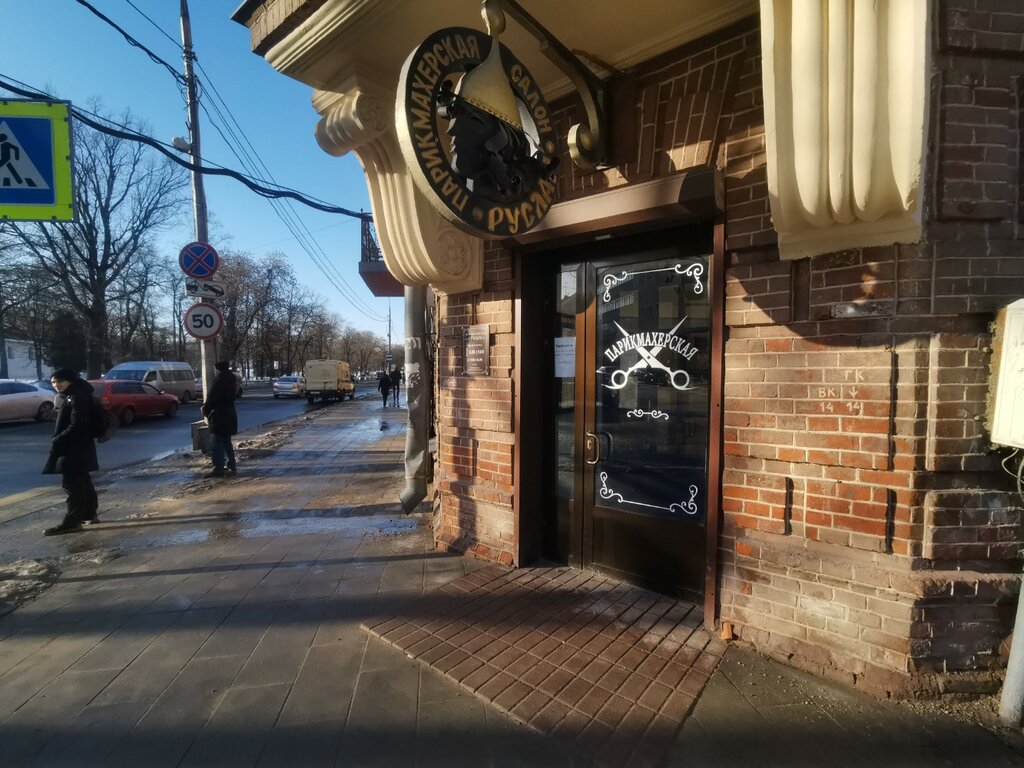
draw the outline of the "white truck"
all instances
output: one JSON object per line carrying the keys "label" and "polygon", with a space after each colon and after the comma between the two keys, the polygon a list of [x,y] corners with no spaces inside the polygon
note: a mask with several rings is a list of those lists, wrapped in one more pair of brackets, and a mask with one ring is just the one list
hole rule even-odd
{"label": "white truck", "polygon": [[350,400],[354,398],[354,387],[349,364],[343,361],[324,359],[306,361],[303,371],[303,376],[305,380],[305,392],[308,402],[312,403],[318,398],[326,401],[334,399],[343,400],[347,396]]}

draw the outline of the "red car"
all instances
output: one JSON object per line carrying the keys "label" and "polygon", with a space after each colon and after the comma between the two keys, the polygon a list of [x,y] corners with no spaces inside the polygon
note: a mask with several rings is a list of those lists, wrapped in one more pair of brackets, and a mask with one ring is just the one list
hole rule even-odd
{"label": "red car", "polygon": [[174,417],[178,410],[178,396],[165,393],[149,384],[136,381],[106,380],[94,380],[89,382],[93,386],[95,395],[99,397],[103,406],[115,416],[123,426],[131,424],[137,417],[159,415]]}

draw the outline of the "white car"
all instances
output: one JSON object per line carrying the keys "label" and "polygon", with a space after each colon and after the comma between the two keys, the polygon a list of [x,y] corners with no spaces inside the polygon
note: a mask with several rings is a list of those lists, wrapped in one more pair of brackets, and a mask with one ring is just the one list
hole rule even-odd
{"label": "white car", "polygon": [[0,382],[0,421],[34,420],[41,421],[52,417],[54,410],[54,393],[50,391],[45,391],[34,385],[3,378]]}
{"label": "white car", "polygon": [[306,382],[303,376],[283,376],[276,379],[273,384],[272,389],[274,398],[285,397],[305,397],[306,393]]}

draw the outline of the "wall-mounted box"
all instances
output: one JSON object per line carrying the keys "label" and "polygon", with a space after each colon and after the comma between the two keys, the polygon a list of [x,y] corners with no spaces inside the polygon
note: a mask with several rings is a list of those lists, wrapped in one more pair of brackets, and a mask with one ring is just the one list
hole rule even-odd
{"label": "wall-mounted box", "polygon": [[988,422],[992,442],[998,445],[1024,449],[1024,298],[1000,310],[993,325],[993,348],[988,405]]}

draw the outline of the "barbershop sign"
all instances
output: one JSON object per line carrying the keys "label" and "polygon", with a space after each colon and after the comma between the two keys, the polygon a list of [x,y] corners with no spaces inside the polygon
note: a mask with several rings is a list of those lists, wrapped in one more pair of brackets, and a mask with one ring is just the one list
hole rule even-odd
{"label": "barbershop sign", "polygon": [[489,34],[469,28],[453,27],[436,31],[412,52],[402,68],[396,103],[396,123],[402,154],[417,186],[443,216],[468,233],[487,238],[502,238],[522,234],[537,225],[547,213],[555,195],[555,140],[549,107],[524,64]]}

